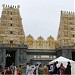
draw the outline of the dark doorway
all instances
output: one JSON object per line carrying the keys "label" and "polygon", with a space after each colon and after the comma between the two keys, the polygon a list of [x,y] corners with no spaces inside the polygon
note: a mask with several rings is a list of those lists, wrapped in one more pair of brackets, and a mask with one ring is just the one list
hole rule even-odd
{"label": "dark doorway", "polygon": [[75,52],[72,52],[72,60],[75,61]]}
{"label": "dark doorway", "polygon": [[6,66],[11,66],[13,63],[15,66],[15,51],[6,51]]}

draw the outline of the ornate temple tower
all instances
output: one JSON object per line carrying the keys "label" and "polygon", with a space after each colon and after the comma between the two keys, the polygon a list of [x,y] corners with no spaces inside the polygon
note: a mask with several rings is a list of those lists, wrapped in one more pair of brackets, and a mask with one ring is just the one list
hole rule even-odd
{"label": "ornate temple tower", "polygon": [[71,12],[61,11],[60,24],[58,32],[57,42],[59,47],[62,46],[74,46],[75,44],[75,13],[73,12]]}
{"label": "ornate temple tower", "polygon": [[22,19],[19,12],[19,7],[21,6],[17,5],[19,6],[14,6],[10,5],[12,6],[7,5],[3,5],[3,9],[0,21],[1,21],[0,28],[0,44],[7,44],[11,45],[14,44],[12,45],[20,44],[24,44],[25,42],[25,37],[22,25]]}

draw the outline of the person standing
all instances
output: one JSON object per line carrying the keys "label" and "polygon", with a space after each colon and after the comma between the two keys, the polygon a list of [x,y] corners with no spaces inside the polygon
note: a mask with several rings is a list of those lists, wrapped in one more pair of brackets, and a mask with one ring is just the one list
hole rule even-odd
{"label": "person standing", "polygon": [[53,74],[57,74],[57,69],[56,62],[53,63],[53,70],[54,68],[53,73]]}
{"label": "person standing", "polygon": [[22,75],[22,68],[20,64],[18,70],[18,75]]}
{"label": "person standing", "polygon": [[39,68],[38,64],[36,64],[34,70],[33,74],[36,75],[38,75],[38,66]]}
{"label": "person standing", "polygon": [[38,75],[38,70],[39,66],[40,65],[36,64],[36,75]]}
{"label": "person standing", "polygon": [[18,70],[17,66],[15,66],[15,70],[14,75],[18,75]]}
{"label": "person standing", "polygon": [[42,64],[40,64],[38,70],[38,75],[43,75],[44,73],[44,67],[42,67]]}
{"label": "person standing", "polygon": [[14,63],[11,63],[13,64],[9,67],[12,69],[14,75],[15,67]]}
{"label": "person standing", "polygon": [[52,63],[50,66],[50,70],[49,71],[51,75],[53,74],[54,68]]}
{"label": "person standing", "polygon": [[26,65],[26,75],[28,74],[28,70],[29,64],[28,62]]}
{"label": "person standing", "polygon": [[27,66],[27,74],[25,75],[33,75],[32,72],[32,68],[30,64],[28,65]]}
{"label": "person standing", "polygon": [[65,66],[64,68],[63,63],[61,63],[60,68],[60,75],[64,75],[65,73]]}
{"label": "person standing", "polygon": [[68,62],[65,72],[65,74],[70,75],[71,75],[71,66],[70,62]]}
{"label": "person standing", "polygon": [[11,75],[12,74],[13,75],[13,72],[11,68],[9,67],[7,67],[4,72],[4,75]]}
{"label": "person standing", "polygon": [[47,66],[45,64],[44,66],[44,75],[49,75],[49,71]]}
{"label": "person standing", "polygon": [[59,75],[60,74],[60,70],[58,69],[60,69],[60,65],[59,65],[58,61],[56,61],[57,73]]}

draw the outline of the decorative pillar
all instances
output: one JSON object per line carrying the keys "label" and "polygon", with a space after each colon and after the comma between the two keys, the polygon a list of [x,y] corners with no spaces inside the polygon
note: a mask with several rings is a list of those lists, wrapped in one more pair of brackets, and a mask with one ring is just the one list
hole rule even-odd
{"label": "decorative pillar", "polygon": [[19,64],[26,64],[26,54],[27,56],[26,51],[25,49],[21,49],[20,51],[19,49]]}
{"label": "decorative pillar", "polygon": [[0,63],[3,67],[4,68],[6,64],[6,49],[0,49]]}
{"label": "decorative pillar", "polygon": [[19,64],[19,57],[20,53],[19,55],[19,49],[17,49],[15,56],[15,65],[18,66]]}
{"label": "decorative pillar", "polygon": [[7,66],[6,65],[6,49],[3,49],[3,67]]}

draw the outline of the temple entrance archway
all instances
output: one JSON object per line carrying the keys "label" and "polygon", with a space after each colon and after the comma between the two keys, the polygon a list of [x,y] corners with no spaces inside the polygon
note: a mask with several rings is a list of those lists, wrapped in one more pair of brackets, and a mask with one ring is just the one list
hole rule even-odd
{"label": "temple entrance archway", "polygon": [[15,51],[6,51],[6,66],[11,66],[13,63],[15,66]]}

